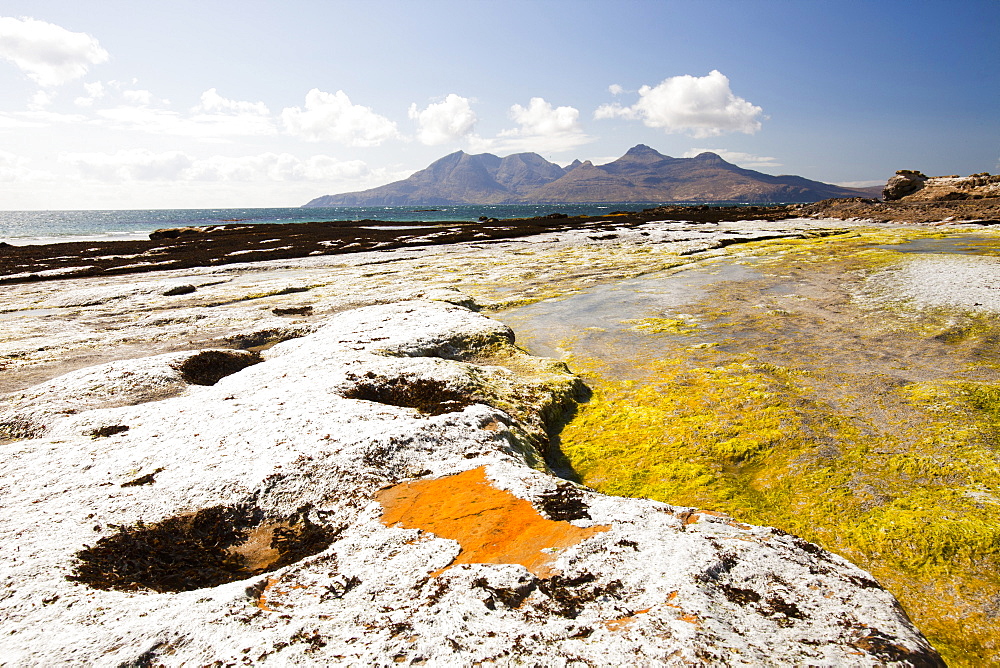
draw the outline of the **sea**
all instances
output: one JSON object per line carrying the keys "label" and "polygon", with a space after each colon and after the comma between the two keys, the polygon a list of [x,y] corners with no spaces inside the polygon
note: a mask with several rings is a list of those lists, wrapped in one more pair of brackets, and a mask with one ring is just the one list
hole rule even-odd
{"label": "sea", "polygon": [[0,241],[13,245],[43,244],[78,241],[144,240],[152,230],[164,228],[238,223],[243,224],[288,223],[323,221],[354,221],[371,220],[409,222],[416,221],[473,222],[484,216],[498,219],[542,216],[552,213],[597,216],[617,211],[640,211],[662,203],[629,203],[591,204],[418,206],[250,208],[117,210],[0,211]]}

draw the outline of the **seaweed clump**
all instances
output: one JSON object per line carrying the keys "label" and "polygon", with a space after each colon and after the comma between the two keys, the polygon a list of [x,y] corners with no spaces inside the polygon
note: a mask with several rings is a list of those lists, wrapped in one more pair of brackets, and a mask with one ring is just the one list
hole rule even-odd
{"label": "seaweed clump", "polygon": [[357,381],[356,385],[342,394],[345,398],[365,400],[400,407],[413,408],[427,415],[439,415],[458,411],[477,402],[474,398],[438,380],[404,376],[393,378],[380,377],[368,371],[363,377],[351,376],[351,380]]}
{"label": "seaweed clump", "polygon": [[186,382],[197,385],[210,386],[215,384],[223,378],[262,361],[260,355],[256,353],[216,350],[208,350],[199,353],[185,360],[176,367]]}
{"label": "seaweed clump", "polygon": [[337,532],[327,527],[313,523],[303,510],[283,520],[266,522],[262,510],[248,505],[210,507],[149,525],[140,522],[132,527],[118,527],[117,532],[78,552],[74,571],[67,578],[101,590],[179,592],[217,586],[288,565],[323,550],[333,541]]}

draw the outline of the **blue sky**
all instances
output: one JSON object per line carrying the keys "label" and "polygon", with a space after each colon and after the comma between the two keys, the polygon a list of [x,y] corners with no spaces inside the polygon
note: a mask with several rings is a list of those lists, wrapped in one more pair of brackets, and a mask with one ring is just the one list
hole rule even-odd
{"label": "blue sky", "polygon": [[937,175],[1000,171],[1000,0],[840,2],[818,0],[566,1],[218,1],[0,0],[0,209],[296,206],[318,195],[362,189],[405,177],[451,151],[510,153],[530,150],[563,165],[577,158],[606,163],[640,142],[677,158],[710,149],[743,166],[774,174],[796,174],[832,183],[881,183],[902,167]]}

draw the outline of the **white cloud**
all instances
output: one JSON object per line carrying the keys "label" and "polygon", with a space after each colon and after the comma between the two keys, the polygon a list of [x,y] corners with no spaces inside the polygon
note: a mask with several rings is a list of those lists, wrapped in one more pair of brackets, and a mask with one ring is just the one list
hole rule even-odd
{"label": "white cloud", "polygon": [[183,152],[175,151],[155,153],[146,149],[129,149],[119,151],[113,154],[103,153],[69,153],[61,155],[59,161],[77,168],[82,177],[102,181],[140,181],[173,180],[179,178],[184,171],[192,165],[192,158]]}
{"label": "white cloud", "polygon": [[647,127],[661,128],[670,133],[686,133],[697,138],[716,136],[729,132],[756,133],[761,127],[762,109],[733,94],[728,78],[716,69],[703,77],[684,75],[671,77],[654,86],[643,85],[639,90],[639,100],[631,107],[624,107],[617,103],[603,105],[594,112],[595,120],[619,117],[629,119],[641,119]]}
{"label": "white cloud", "polygon": [[79,106],[86,107],[92,106],[95,101],[103,97],[106,93],[104,84],[99,81],[97,82],[83,84],[87,95],[75,98],[74,103]]}
{"label": "white cloud", "polygon": [[51,180],[53,177],[51,173],[39,170],[33,170],[28,167],[28,162],[25,158],[9,152],[0,151],[0,183],[7,183]]}
{"label": "white cloud", "polygon": [[170,103],[165,100],[156,100],[148,90],[126,90],[121,93],[127,104],[108,109],[97,110],[96,114],[105,124],[139,130],[154,134],[162,134],[196,138],[208,140],[237,136],[249,136],[272,135],[277,133],[277,126],[264,103],[232,100],[220,96],[215,88],[203,92],[199,103],[191,111],[191,116],[162,107]]}
{"label": "white cloud", "polygon": [[[32,108],[27,111],[17,112],[8,116],[9,122],[6,127],[43,127],[58,124],[77,124],[85,122],[86,118],[82,115],[48,111],[40,108]],[[0,127],[6,124],[0,119]]]}
{"label": "white cloud", "polygon": [[44,90],[38,90],[33,95],[28,104],[28,108],[32,110],[38,111],[42,110],[51,105],[55,98],[55,94],[50,91]]}
{"label": "white cloud", "polygon": [[612,84],[608,86],[608,91],[613,95],[619,95],[623,93],[625,89],[621,85],[617,84]]}
{"label": "white cloud", "polygon": [[509,116],[519,124],[519,128],[501,131],[495,146],[498,150],[558,152],[569,150],[593,140],[584,133],[579,123],[579,110],[568,106],[554,107],[541,97],[533,97],[527,107],[516,104],[511,107]]}
{"label": "white cloud", "polygon": [[99,119],[112,126],[140,130],[155,134],[178,134],[185,135],[190,133],[184,131],[184,121],[178,113],[173,111],[143,106],[122,106],[99,110],[95,113]]}
{"label": "white cloud", "polygon": [[314,88],[306,94],[305,108],[293,107],[285,108],[280,115],[287,131],[291,134],[313,141],[329,140],[352,146],[371,146],[378,145],[387,140],[400,137],[396,124],[368,107],[353,104],[343,90],[332,94]]}
{"label": "white cloud", "polygon": [[287,153],[266,153],[244,156],[212,156],[199,159],[180,151],[154,152],[143,149],[131,149],[112,153],[68,153],[60,156],[60,161],[75,167],[83,178],[112,183],[143,181],[161,181],[186,183],[201,182],[221,182],[240,183],[302,181],[308,182],[355,181],[376,175],[365,162],[358,160],[342,161],[327,155],[316,155],[303,159]]}
{"label": "white cloud", "polygon": [[579,112],[576,108],[566,106],[555,108],[541,97],[533,97],[526,108],[516,104],[511,107],[511,117],[522,126],[519,130],[520,134],[539,135],[549,135],[565,133],[580,132],[579,120]]}
{"label": "white cloud", "polygon": [[214,87],[202,93],[199,104],[193,109],[196,113],[213,114],[219,113],[238,114],[245,114],[261,116],[269,116],[270,112],[266,105],[262,102],[237,101],[222,97]]}
{"label": "white cloud", "polygon": [[108,52],[102,48],[96,39],[84,33],[74,32],[53,24],[29,18],[0,17],[0,56],[18,67],[30,78],[41,86],[49,87],[60,85],[85,75],[90,66],[106,62],[109,58]]}
{"label": "white cloud", "polygon": [[616,118],[625,118],[629,120],[637,120],[637,115],[631,107],[624,107],[620,104],[616,102],[599,106],[594,113],[594,120],[604,120]]}
{"label": "white cloud", "polygon": [[266,105],[262,102],[237,101],[220,96],[216,89],[212,87],[201,95],[200,103],[193,109],[194,115],[189,120],[189,125],[198,128],[197,136],[213,135],[218,136],[253,136],[277,134],[277,128]]}
{"label": "white cloud", "polygon": [[147,90],[125,90],[122,94],[123,99],[128,103],[140,106],[148,106],[154,102],[154,98],[151,92]]}
{"label": "white cloud", "polygon": [[21,118],[22,114],[14,115],[0,114],[0,130],[19,128],[31,128],[42,127],[46,124],[35,121],[29,121]]}
{"label": "white cloud", "polygon": [[314,155],[304,160],[287,153],[269,153],[236,157],[216,156],[196,161],[183,177],[188,180],[197,181],[268,182],[285,181],[337,181],[363,178],[371,172],[366,163],[360,160],[340,161],[327,155]]}
{"label": "white cloud", "polygon": [[693,148],[688,151],[681,157],[689,158],[694,157],[702,153],[707,152],[715,153],[725,160],[729,162],[745,168],[773,168],[782,166],[782,163],[778,162],[776,158],[768,156],[759,156],[743,152],[731,151],[726,149],[716,148]]}
{"label": "white cloud", "polygon": [[417,139],[425,145],[440,145],[470,135],[477,120],[475,112],[471,109],[470,100],[455,94],[449,94],[442,102],[429,104],[425,109],[419,111],[416,103],[410,104],[408,116],[418,123]]}

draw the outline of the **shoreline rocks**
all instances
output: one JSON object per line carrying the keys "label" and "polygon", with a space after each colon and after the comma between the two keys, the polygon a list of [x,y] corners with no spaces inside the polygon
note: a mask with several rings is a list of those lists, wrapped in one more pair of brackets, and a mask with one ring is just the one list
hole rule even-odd
{"label": "shoreline rocks", "polygon": [[[7,511],[0,519],[0,545],[9,559],[1,577],[0,622],[7,661],[24,665],[63,662],[100,665],[241,663],[458,664],[484,663],[728,665],[803,664],[943,666],[892,597],[863,571],[814,545],[773,529],[740,524],[725,516],[641,499],[607,497],[552,475],[546,458],[549,437],[582,388],[562,364],[523,354],[507,327],[452,302],[412,300],[343,311],[315,324],[306,332],[229,365],[197,382],[182,368],[198,351],[102,365],[4,398],[4,411],[15,416],[44,414],[29,437],[2,444],[0,484]],[[55,396],[71,388],[74,406],[55,406]],[[149,392],[168,386],[168,397]]]}
{"label": "shoreline rocks", "polygon": [[864,224],[941,225],[947,224],[964,225],[1000,225],[1000,197],[988,197],[980,199],[957,199],[941,201],[919,201],[910,196],[897,201],[884,201],[862,198],[828,200],[799,207],[796,214],[819,219],[836,219]]}
{"label": "shoreline rocks", "polygon": [[1000,197],[1000,175],[991,175],[985,172],[963,177],[956,175],[932,177],[910,170],[900,170],[888,182],[883,192],[883,197],[886,201],[929,202],[943,202],[961,200],[975,200]]}

